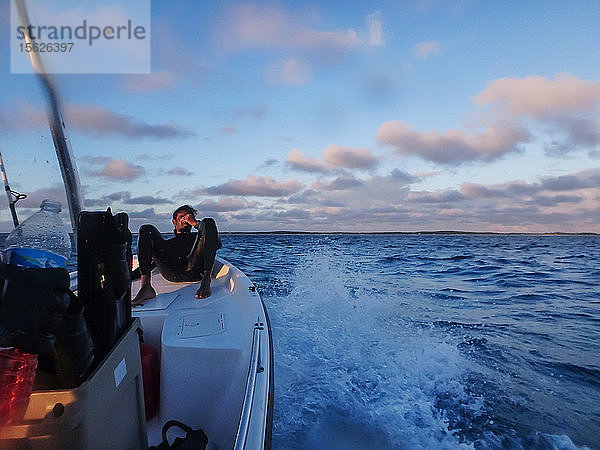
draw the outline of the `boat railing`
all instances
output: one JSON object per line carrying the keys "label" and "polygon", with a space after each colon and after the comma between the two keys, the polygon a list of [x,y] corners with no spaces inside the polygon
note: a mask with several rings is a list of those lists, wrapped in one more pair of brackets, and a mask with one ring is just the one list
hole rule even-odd
{"label": "boat railing", "polygon": [[251,412],[253,402],[256,383],[256,378],[258,374],[264,371],[261,360],[261,350],[260,345],[261,337],[261,333],[264,329],[264,325],[259,318],[254,325],[252,343],[252,347],[249,372],[247,379],[243,404],[234,447],[235,450],[241,450],[245,448],[246,443],[249,430]]}

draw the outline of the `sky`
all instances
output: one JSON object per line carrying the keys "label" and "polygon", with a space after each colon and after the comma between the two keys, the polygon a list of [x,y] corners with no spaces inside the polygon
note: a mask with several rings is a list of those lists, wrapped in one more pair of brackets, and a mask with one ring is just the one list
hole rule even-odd
{"label": "sky", "polygon": [[[271,231],[360,232],[457,230],[491,232],[600,232],[600,0],[510,2],[461,0],[207,2],[178,0],[151,1],[151,74],[60,74],[53,76],[62,98],[66,122],[88,210],[127,211],[133,232],[146,222],[170,232],[172,210],[183,204],[192,204],[202,216],[214,217],[221,231]],[[35,75],[11,73],[10,4],[5,0],[0,5],[2,40],[0,44],[0,147],[11,188],[29,195],[16,205],[21,220],[33,213],[45,197],[66,201],[45,113],[44,94]],[[0,231],[10,231],[12,224],[5,196],[0,199]],[[101,18],[106,6],[119,10],[119,1],[102,0],[92,14]]]}

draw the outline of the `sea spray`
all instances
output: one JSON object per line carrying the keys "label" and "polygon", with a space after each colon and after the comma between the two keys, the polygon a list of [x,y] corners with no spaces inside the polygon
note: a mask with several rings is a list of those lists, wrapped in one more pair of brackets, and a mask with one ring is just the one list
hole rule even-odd
{"label": "sea spray", "polygon": [[270,298],[272,321],[274,327],[278,400],[275,421],[275,448],[282,448],[406,448],[456,448],[462,446],[460,440],[449,428],[443,410],[436,408],[436,397],[441,394],[456,401],[465,396],[461,382],[465,361],[456,347],[434,340],[409,321],[398,320],[397,299],[371,294],[361,280],[369,274],[344,270],[345,264],[330,248],[306,255],[294,274],[294,289],[287,297]]}
{"label": "sea spray", "polygon": [[317,448],[411,448],[554,449],[599,448],[600,422],[597,406],[600,402],[600,304],[598,297],[600,238],[596,236],[523,236],[333,235],[238,235],[224,235],[224,248],[218,253],[236,264],[256,283],[271,315],[274,329],[276,373],[274,449]]}

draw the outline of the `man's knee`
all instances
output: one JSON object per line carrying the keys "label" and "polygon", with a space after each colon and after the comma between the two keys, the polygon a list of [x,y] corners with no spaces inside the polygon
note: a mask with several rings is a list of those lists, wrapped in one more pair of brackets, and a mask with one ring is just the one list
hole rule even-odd
{"label": "man's knee", "polygon": [[205,241],[205,245],[216,246],[217,249],[221,247],[217,229],[216,224],[213,218],[204,218],[201,222],[200,230],[203,236]]}
{"label": "man's knee", "polygon": [[217,229],[216,224],[214,219],[209,217],[210,218],[203,218],[201,222],[202,229],[206,232],[212,233],[216,233]]}

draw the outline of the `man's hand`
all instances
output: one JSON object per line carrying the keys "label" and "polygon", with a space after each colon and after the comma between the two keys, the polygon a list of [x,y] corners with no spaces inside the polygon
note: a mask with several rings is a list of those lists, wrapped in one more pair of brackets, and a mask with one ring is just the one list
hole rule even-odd
{"label": "man's hand", "polygon": [[194,227],[198,225],[199,222],[198,221],[192,214],[189,213],[184,216],[183,215],[182,221]]}

